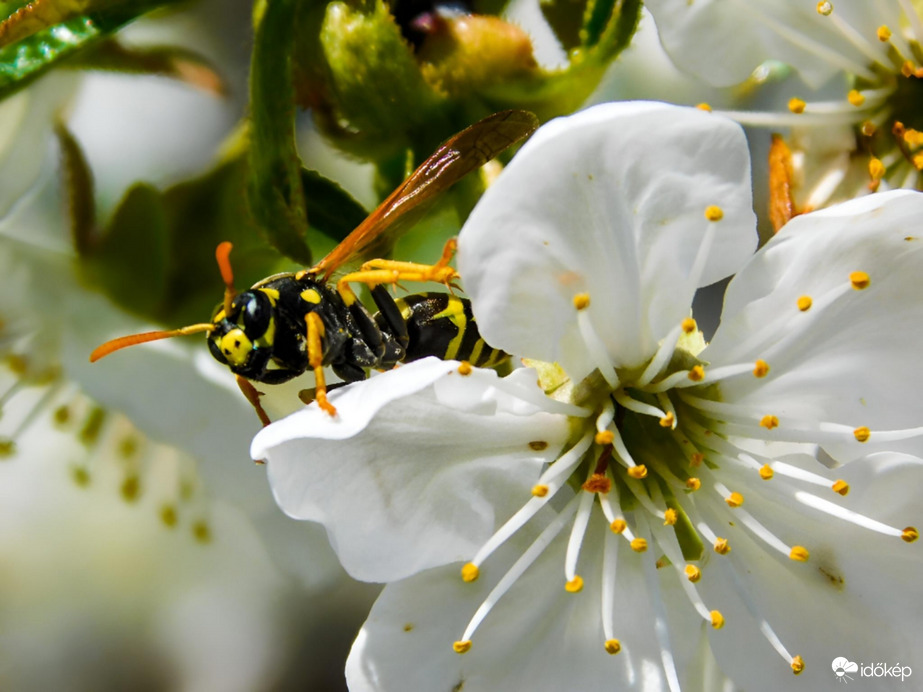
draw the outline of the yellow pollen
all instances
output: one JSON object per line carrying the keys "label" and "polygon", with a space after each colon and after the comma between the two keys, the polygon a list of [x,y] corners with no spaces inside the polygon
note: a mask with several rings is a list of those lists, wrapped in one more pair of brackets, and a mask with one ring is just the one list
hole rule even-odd
{"label": "yellow pollen", "polygon": [[743,496],[737,492],[733,492],[724,500],[729,507],[734,508],[741,506],[743,504],[744,500]]}
{"label": "yellow pollen", "polygon": [[700,365],[696,365],[688,372],[688,377],[691,381],[698,382],[703,380],[705,375],[704,368]]}
{"label": "yellow pollen", "polygon": [[779,426],[779,422],[778,418],[774,415],[766,415],[761,418],[760,422],[760,426],[766,428],[770,430],[775,428]]}
{"label": "yellow pollen", "polygon": [[758,378],[764,377],[769,373],[770,369],[769,365],[763,359],[759,359],[755,362],[755,366],[753,371],[753,375]]}
{"label": "yellow pollen", "polygon": [[682,321],[681,326],[684,333],[689,334],[693,333],[696,329],[697,325],[695,319],[687,317]]}
{"label": "yellow pollen", "polygon": [[913,128],[909,128],[904,131],[903,136],[905,143],[912,147],[917,147],[923,144],[923,133]]}
{"label": "yellow pollen", "polygon": [[792,98],[788,103],[788,107],[791,112],[796,114],[800,114],[804,112],[806,105],[805,101],[801,99],[797,98]]}
{"label": "yellow pollen", "polygon": [[465,653],[471,649],[472,643],[469,639],[464,641],[457,641],[453,643],[453,649],[456,653],[461,654]]}
{"label": "yellow pollen", "polygon": [[914,166],[917,170],[923,170],[923,152],[921,152],[916,154],[912,157],[912,161]]}
{"label": "yellow pollen", "polygon": [[901,68],[901,72],[903,76],[909,78],[914,74],[915,68],[911,61],[907,60],[902,64]]}
{"label": "yellow pollen", "polygon": [[868,168],[870,176],[873,180],[879,180],[883,178],[886,173],[886,168],[879,158],[872,156],[870,159]]}
{"label": "yellow pollen", "polygon": [[628,475],[633,478],[639,480],[645,478],[647,475],[647,470],[645,465],[641,464],[641,465],[634,466],[627,469]]}
{"label": "yellow pollen", "polygon": [[708,221],[716,222],[721,220],[724,215],[723,209],[721,207],[714,205],[709,205],[705,210],[705,216]]}
{"label": "yellow pollen", "polygon": [[619,639],[610,639],[605,641],[604,646],[605,650],[610,654],[614,655],[619,653],[621,649],[621,645]]}
{"label": "yellow pollen", "polygon": [[833,11],[833,7],[832,3],[827,0],[822,0],[816,4],[816,9],[818,13],[824,16],[829,16]]}
{"label": "yellow pollen", "polygon": [[877,34],[879,41],[884,42],[889,41],[892,35],[890,28],[886,25],[880,25],[877,30]]}
{"label": "yellow pollen", "polygon": [[691,455],[690,460],[690,465],[694,468],[699,467],[704,460],[704,454],[697,452]]}
{"label": "yellow pollen", "polygon": [[581,591],[583,587],[584,583],[583,579],[578,574],[571,580],[566,582],[565,586],[565,590],[570,593],[576,593]]}
{"label": "yellow pollen", "polygon": [[712,111],[712,107],[707,103],[706,102],[702,102],[702,103],[697,104],[696,108],[697,108],[706,112],[710,112]]}
{"label": "yellow pollen", "polygon": [[647,551],[647,541],[643,538],[637,537],[630,542],[631,549],[636,552],[641,553]]}
{"label": "yellow pollen", "polygon": [[676,524],[678,519],[678,515],[675,509],[671,508],[667,508],[664,513],[664,525],[668,525],[671,526]]}
{"label": "yellow pollen", "polygon": [[809,558],[809,551],[802,546],[796,546],[798,545],[792,547],[789,556],[791,560],[802,562],[806,562]]}
{"label": "yellow pollen", "polygon": [[579,311],[586,309],[590,303],[590,298],[588,293],[581,293],[573,296],[573,303],[576,309]]}
{"label": "yellow pollen", "polygon": [[726,538],[718,537],[714,544],[714,551],[719,554],[726,555],[731,549]]}
{"label": "yellow pollen", "polygon": [[870,121],[864,121],[860,126],[860,130],[862,134],[866,137],[872,137],[876,133],[877,129],[876,125]]}
{"label": "yellow pollen", "polygon": [[864,426],[856,428],[853,432],[856,440],[863,443],[869,439],[871,432],[869,428]]}
{"label": "yellow pollen", "polygon": [[791,666],[794,674],[797,675],[801,673],[804,669],[804,659],[799,655],[797,655],[792,659]]}
{"label": "yellow pollen", "polygon": [[605,494],[611,490],[611,482],[607,475],[595,473],[582,485],[582,489],[588,492],[594,493]]}
{"label": "yellow pollen", "polygon": [[691,564],[687,564],[684,569],[684,571],[688,580],[693,583],[697,583],[701,578],[701,570],[696,566]]}
{"label": "yellow pollen", "polygon": [[691,477],[687,479],[685,484],[687,488],[693,491],[699,490],[701,487],[701,480],[696,477]]}
{"label": "yellow pollen", "polygon": [[466,361],[461,361],[457,369],[459,374],[463,376],[467,376],[471,374],[472,370],[472,367],[470,363]]}
{"label": "yellow pollen", "polygon": [[660,419],[659,423],[661,427],[668,428],[672,427],[675,420],[675,416],[672,412],[668,412],[665,416]]}
{"label": "yellow pollen", "polygon": [[610,523],[610,528],[613,533],[619,534],[623,533],[627,526],[627,522],[621,518],[617,518]]}
{"label": "yellow pollen", "polygon": [[760,477],[764,480],[768,480],[772,479],[774,475],[774,471],[768,464],[764,464],[759,470]]}
{"label": "yellow pollen", "polygon": [[612,444],[614,440],[614,433],[609,430],[604,430],[596,433],[594,440],[597,445],[605,446]]}
{"label": "yellow pollen", "polygon": [[857,107],[861,107],[865,101],[865,97],[862,93],[857,90],[853,89],[848,92],[847,99],[851,105]]}
{"label": "yellow pollen", "polygon": [[548,495],[549,489],[548,485],[540,484],[536,484],[531,490],[531,494],[536,497],[544,497]]}
{"label": "yellow pollen", "polygon": [[901,539],[908,543],[911,543],[917,540],[919,536],[918,530],[914,526],[909,526],[903,529]]}
{"label": "yellow pollen", "polygon": [[464,565],[461,569],[461,577],[464,582],[469,583],[478,579],[479,575],[479,567],[473,563],[469,562]]}
{"label": "yellow pollen", "polygon": [[848,483],[842,479],[838,479],[832,486],[833,491],[841,495],[841,496],[845,496],[849,493],[850,487]]}
{"label": "yellow pollen", "polygon": [[716,610],[711,610],[711,624],[714,629],[721,629],[724,624],[724,618],[720,611]]}
{"label": "yellow pollen", "polygon": [[811,296],[804,295],[799,297],[797,301],[797,306],[799,310],[803,312],[809,310],[811,307],[813,302]]}

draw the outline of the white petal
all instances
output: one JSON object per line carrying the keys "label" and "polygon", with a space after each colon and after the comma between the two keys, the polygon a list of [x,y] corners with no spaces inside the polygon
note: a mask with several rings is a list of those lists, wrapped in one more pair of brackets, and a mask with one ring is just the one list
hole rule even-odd
{"label": "white petal", "polygon": [[[643,102],[603,104],[543,126],[523,148],[478,203],[459,236],[459,267],[483,336],[497,348],[560,364],[576,379],[596,367],[579,330],[573,299],[578,293],[590,294],[590,321],[615,366],[635,366],[651,357],[659,341],[688,314],[695,289],[733,273],[751,253],[756,241],[749,182],[749,160],[743,133],[736,124],[701,111]],[[714,226],[714,245],[695,277],[692,269],[709,226]],[[716,223],[705,220],[705,209],[713,204],[722,207],[725,217]]]}
{"label": "white petal", "polygon": [[535,371],[522,369],[501,382],[494,371],[474,370],[468,377],[457,374],[458,363],[424,359],[331,392],[330,399],[339,412],[335,419],[313,405],[262,430],[253,441],[252,455],[268,462],[269,480],[279,506],[292,517],[323,522],[344,567],[359,580],[390,581],[430,567],[470,557],[512,511],[525,501],[544,464],[553,460],[571,430],[566,415],[540,409],[526,401],[537,391]]}
{"label": "white petal", "polygon": [[[842,443],[821,444],[840,463],[877,450],[921,450],[919,439],[900,442],[876,442],[874,431],[901,430],[920,426],[918,403],[923,386],[923,371],[918,364],[918,346],[923,340],[923,303],[920,299],[919,280],[923,272],[923,237],[919,236],[919,221],[923,214],[923,193],[898,191],[873,195],[793,219],[734,279],[727,290],[721,324],[710,346],[699,356],[716,366],[765,360],[771,366],[768,376],[758,379],[746,374],[719,383],[722,399],[758,421],[762,415],[775,415],[781,420],[777,439],[784,440],[786,424],[810,429],[822,421],[847,426]],[[871,283],[864,291],[850,288],[850,273],[864,270]],[[874,432],[866,444],[853,440],[848,430],[865,425]],[[801,312],[796,304],[800,296],[811,296],[813,305]],[[839,297],[825,301],[839,290]]]}
{"label": "white petal", "polygon": [[885,61],[887,45],[879,42],[875,33],[880,24],[887,24],[897,33],[898,2],[874,3],[867,0],[839,0],[833,3],[836,17],[862,35],[866,46],[861,50],[838,29],[832,19],[818,14],[815,3],[796,0],[650,0],[646,5],[654,16],[664,46],[678,66],[717,86],[726,86],[743,82],[757,66],[768,60],[782,61],[795,67],[809,85],[817,87],[838,71],[852,66],[855,73],[866,70],[873,54]]}

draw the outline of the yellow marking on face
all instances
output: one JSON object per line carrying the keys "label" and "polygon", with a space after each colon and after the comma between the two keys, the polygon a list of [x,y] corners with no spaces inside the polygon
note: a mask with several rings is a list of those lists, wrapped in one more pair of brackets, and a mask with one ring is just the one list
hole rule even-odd
{"label": "yellow marking on face", "polygon": [[279,292],[277,289],[263,288],[258,289],[265,294],[270,299],[270,303],[274,308],[277,303],[279,298]]}
{"label": "yellow marking on face", "polygon": [[449,295],[446,308],[434,316],[434,319],[447,318],[457,327],[457,332],[448,345],[443,359],[449,360],[454,359],[458,353],[463,339],[467,321],[464,310],[464,305],[460,299],[453,295]]}
{"label": "yellow marking on face", "polygon": [[309,288],[300,293],[300,297],[306,302],[313,304],[319,304],[322,299],[320,294],[317,290],[313,288]]}
{"label": "yellow marking on face", "polygon": [[242,329],[237,328],[231,330],[222,337],[219,344],[220,350],[230,364],[234,366],[243,366],[246,362],[249,354],[253,347],[251,342]]}

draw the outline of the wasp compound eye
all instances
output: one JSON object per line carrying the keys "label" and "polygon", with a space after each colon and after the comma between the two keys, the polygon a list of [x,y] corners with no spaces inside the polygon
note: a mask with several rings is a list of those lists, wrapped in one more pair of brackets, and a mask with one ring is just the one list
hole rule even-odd
{"label": "wasp compound eye", "polygon": [[273,311],[272,303],[265,293],[258,291],[248,291],[237,297],[234,302],[234,306],[240,308],[239,316],[235,321],[242,327],[249,339],[256,340],[266,333],[272,319]]}

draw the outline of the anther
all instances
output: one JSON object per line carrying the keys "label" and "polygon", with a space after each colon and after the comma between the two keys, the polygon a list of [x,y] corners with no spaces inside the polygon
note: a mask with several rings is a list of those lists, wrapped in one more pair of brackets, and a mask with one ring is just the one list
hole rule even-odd
{"label": "anther", "polygon": [[849,277],[852,287],[857,290],[862,290],[868,287],[870,279],[867,273],[863,271],[856,271],[851,273]]}
{"label": "anther", "polygon": [[709,221],[715,222],[719,221],[723,218],[724,214],[723,209],[720,207],[715,205],[711,205],[706,208],[705,213],[705,218]]}
{"label": "anther", "polygon": [[645,465],[642,464],[627,468],[627,474],[631,477],[638,480],[645,478],[647,475],[647,469]]}
{"label": "anther", "polygon": [[760,477],[764,480],[768,480],[772,479],[774,475],[774,471],[768,464],[764,464],[759,470]]}
{"label": "anther", "polygon": [[704,455],[699,452],[695,452],[690,457],[690,467],[696,468],[700,466],[704,460]]}
{"label": "anther", "polygon": [[624,532],[627,527],[627,522],[621,518],[617,518],[612,521],[610,525],[610,529],[613,533],[620,534]]}
{"label": "anther", "polygon": [[621,645],[619,639],[610,639],[605,641],[604,646],[607,653],[614,655],[619,653],[621,649]]}
{"label": "anther", "polygon": [[842,496],[846,496],[849,492],[850,488],[849,484],[845,480],[839,479],[832,484],[832,490]]}
{"label": "anther", "polygon": [[681,322],[681,327],[684,333],[689,334],[693,333],[696,329],[697,325],[696,321],[692,318],[688,317]]}
{"label": "anther", "polygon": [[542,484],[536,484],[531,490],[531,494],[536,497],[543,497],[547,496],[550,488],[546,485]]}
{"label": "anther", "polygon": [[877,126],[872,121],[866,120],[860,126],[860,131],[864,137],[872,137],[877,131]]}
{"label": "anther", "polygon": [[803,100],[798,98],[792,98],[788,103],[788,107],[791,112],[795,114],[800,114],[804,112],[807,103]]}
{"label": "anther", "polygon": [[641,553],[646,551],[648,546],[646,539],[638,537],[631,540],[630,545],[631,549],[636,552]]}
{"label": "anther", "polygon": [[811,307],[813,302],[811,296],[803,295],[797,299],[797,306],[799,310],[803,312],[809,310]]}
{"label": "anther", "polygon": [[804,660],[800,655],[796,655],[791,662],[791,667],[795,675],[799,675],[804,669]]}
{"label": "anther", "polygon": [[722,555],[726,555],[731,549],[728,542],[725,538],[718,537],[715,541],[713,548],[715,552]]}
{"label": "anther", "polygon": [[868,168],[870,177],[875,181],[882,179],[886,173],[886,168],[882,161],[876,157],[872,156],[870,159]]}
{"label": "anther", "polygon": [[469,639],[464,641],[458,641],[454,642],[452,646],[454,651],[459,654],[463,654],[471,649],[472,643]]}
{"label": "anther", "polygon": [[699,582],[701,578],[701,569],[696,566],[691,564],[687,564],[684,569],[685,574],[687,578],[690,582],[695,583]]}
{"label": "anther", "polygon": [[587,481],[582,484],[582,489],[588,492],[606,494],[611,490],[611,480],[604,474],[593,473]]}
{"label": "anther", "polygon": [[660,426],[666,428],[672,428],[675,420],[675,415],[671,412],[667,412],[667,414],[661,418],[660,418],[659,422]]}
{"label": "anther", "polygon": [[611,445],[614,440],[614,433],[610,430],[604,430],[596,433],[594,440],[596,444],[602,446]]}
{"label": "anther", "polygon": [[801,562],[806,562],[809,558],[809,551],[802,546],[798,546],[796,545],[791,548],[789,555],[790,559]]}
{"label": "anther", "polygon": [[128,475],[123,481],[120,488],[120,492],[123,498],[127,502],[133,502],[140,496],[140,479],[135,475]]}
{"label": "anther", "polygon": [[675,509],[671,508],[667,508],[664,513],[664,525],[672,526],[676,524],[678,519],[678,515]]}
{"label": "anther", "polygon": [[913,75],[915,70],[912,62],[908,60],[902,64],[901,68],[901,72],[904,77],[908,78]]}
{"label": "anther", "polygon": [[177,524],[178,518],[176,508],[172,505],[162,505],[159,515],[162,522],[168,527],[172,528]]}
{"label": "anther", "polygon": [[860,426],[853,431],[854,436],[857,441],[864,443],[869,439],[871,432],[869,428],[864,426]]}
{"label": "anther", "polygon": [[461,361],[459,365],[457,370],[460,375],[465,376],[470,375],[472,371],[472,367],[470,363],[466,361]]}
{"label": "anther", "polygon": [[865,101],[865,97],[859,90],[853,89],[848,92],[847,99],[851,105],[857,107],[861,107]]}
{"label": "anther", "polygon": [[573,303],[575,307],[578,311],[586,309],[590,303],[590,298],[588,293],[582,293],[574,296],[573,299]]}
{"label": "anther", "polygon": [[832,3],[827,0],[822,0],[816,4],[816,9],[819,15],[825,16],[829,16],[833,11],[833,7]]}
{"label": "anther", "polygon": [[770,369],[769,365],[763,359],[759,359],[755,362],[755,366],[753,371],[753,375],[758,378],[764,377],[769,373]]}
{"label": "anther", "polygon": [[565,590],[570,593],[576,593],[581,591],[583,587],[584,583],[583,579],[578,574],[572,579],[565,583]]}
{"label": "anther", "polygon": [[703,111],[707,112],[711,112],[712,108],[709,103],[703,102],[696,105],[696,108]]}
{"label": "anther", "polygon": [[461,569],[461,576],[463,581],[467,583],[477,580],[479,576],[479,567],[473,563],[469,562],[464,565]]}
{"label": "anther", "polygon": [[208,524],[205,520],[198,520],[192,526],[192,532],[194,537],[197,542],[204,544],[210,543],[212,538],[211,530]]}
{"label": "anther", "polygon": [[880,25],[877,30],[877,36],[880,42],[886,42],[890,40],[892,33],[890,29],[887,25]]}
{"label": "anther", "polygon": [[739,507],[743,504],[744,500],[743,496],[737,492],[733,492],[724,500],[729,507],[734,508]]}
{"label": "anther", "polygon": [[914,542],[918,539],[919,535],[918,531],[914,526],[909,526],[903,529],[901,537],[905,542],[910,543]]}
{"label": "anther", "polygon": [[767,414],[761,418],[759,425],[769,430],[771,430],[779,426],[779,420],[775,415]]}
{"label": "anther", "polygon": [[711,624],[714,629],[721,629],[724,624],[724,618],[720,611],[716,610],[712,610],[710,614],[711,616]]}
{"label": "anther", "polygon": [[690,490],[695,491],[701,489],[701,480],[696,477],[691,477],[686,480],[685,486]]}
{"label": "anther", "polygon": [[688,377],[691,381],[698,382],[704,380],[705,372],[703,366],[697,365],[688,371]]}

